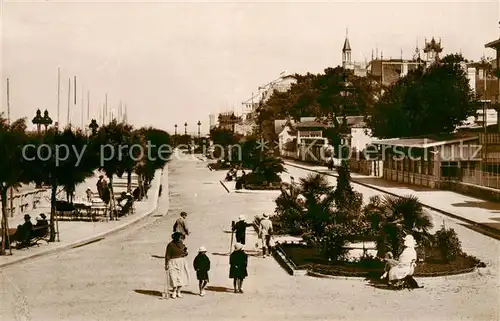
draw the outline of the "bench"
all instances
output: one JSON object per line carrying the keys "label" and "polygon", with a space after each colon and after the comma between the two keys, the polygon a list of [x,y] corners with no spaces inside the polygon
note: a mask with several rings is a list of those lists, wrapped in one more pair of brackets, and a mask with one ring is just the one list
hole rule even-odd
{"label": "bench", "polygon": [[49,225],[45,226],[33,226],[33,230],[32,228],[29,239],[22,239],[22,236],[17,235],[17,228],[10,228],[8,232],[11,245],[15,241],[17,249],[24,248],[28,248],[35,245],[39,246],[38,241],[44,240],[49,244],[48,236],[49,238]]}

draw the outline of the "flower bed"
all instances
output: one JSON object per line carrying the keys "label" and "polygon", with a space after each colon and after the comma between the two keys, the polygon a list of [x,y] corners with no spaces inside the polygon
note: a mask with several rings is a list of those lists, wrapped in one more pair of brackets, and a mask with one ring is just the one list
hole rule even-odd
{"label": "flower bed", "polygon": [[[367,277],[380,275],[383,271],[385,264],[383,261],[373,258],[359,259],[361,260],[350,262],[327,262],[316,248],[298,244],[280,244],[277,248],[285,254],[288,260],[292,261],[299,269],[306,269],[310,271],[326,275],[358,277]],[[472,272],[477,267],[483,267],[484,263],[481,262],[476,258],[463,253],[457,256],[456,260],[446,263],[436,258],[437,256],[432,253],[424,262],[417,263],[414,276],[419,277],[428,277],[460,274]]]}

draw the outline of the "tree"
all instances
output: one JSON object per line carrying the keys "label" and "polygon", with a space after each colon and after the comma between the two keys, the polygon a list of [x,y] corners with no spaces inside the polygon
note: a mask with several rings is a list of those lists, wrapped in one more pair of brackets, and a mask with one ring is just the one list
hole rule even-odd
{"label": "tree", "polygon": [[379,240],[377,243],[379,254],[383,256],[388,249],[392,251],[396,256],[402,251],[401,241],[406,234],[412,234],[419,243],[429,243],[430,239],[430,230],[433,226],[431,218],[421,205],[417,197],[410,195],[402,197],[386,196],[381,199],[378,197],[372,198],[364,210],[365,216],[371,224],[372,228],[379,236]]}
{"label": "tree", "polygon": [[470,87],[466,72],[460,64],[463,60],[463,56],[454,54],[446,56],[438,63],[431,65],[425,69],[422,67],[409,72],[407,76],[400,79],[383,94],[381,98],[375,105],[371,111],[371,115],[367,118],[367,122],[374,136],[380,138],[406,137],[446,133],[451,133],[469,117],[475,115],[474,95]]}
{"label": "tree", "polygon": [[25,170],[22,151],[27,138],[26,135],[26,119],[19,119],[9,125],[1,113],[0,115],[0,147],[2,151],[0,159],[0,191],[2,211],[1,232],[2,238],[2,242],[0,251],[0,255],[4,255],[8,239],[8,215],[7,210],[8,190],[11,188],[16,188],[20,186],[20,183],[27,183],[31,180],[28,174]]}
{"label": "tree", "polygon": [[145,155],[135,164],[135,172],[139,177],[139,183],[141,190],[141,197],[145,195],[144,184],[145,182],[149,186],[157,169],[163,168],[167,163],[172,155],[171,136],[166,132],[162,130],[149,127],[143,127],[136,132],[141,137],[141,146],[146,146]]}
{"label": "tree", "polygon": [[30,133],[29,142],[33,148],[26,148],[25,159],[29,165],[27,169],[32,180],[38,183],[44,183],[51,186],[50,242],[55,241],[55,223],[57,187],[62,186],[66,188],[73,188],[76,184],[84,182],[86,178],[93,176],[94,172],[98,165],[97,160],[98,158],[89,147],[87,137],[79,130],[73,130],[68,126],[62,133],[56,128],[50,128],[44,134],[36,133]]}
{"label": "tree", "polygon": [[336,216],[335,222],[339,223],[355,219],[360,218],[360,214],[362,205],[362,195],[354,190],[351,184],[349,165],[347,160],[342,160],[341,166],[337,170],[338,174],[337,183],[334,193],[334,198],[336,210],[335,216]]}
{"label": "tree", "polygon": [[137,153],[136,155],[134,150],[130,150],[132,138],[133,126],[123,123],[118,123],[115,119],[112,122],[104,126],[100,127],[98,133],[93,139],[94,148],[99,149],[100,153],[100,161],[99,170],[103,171],[109,179],[109,185],[111,197],[110,207],[114,214],[116,208],[113,187],[113,179],[114,175],[121,177],[128,170],[132,167],[131,164],[136,162]]}

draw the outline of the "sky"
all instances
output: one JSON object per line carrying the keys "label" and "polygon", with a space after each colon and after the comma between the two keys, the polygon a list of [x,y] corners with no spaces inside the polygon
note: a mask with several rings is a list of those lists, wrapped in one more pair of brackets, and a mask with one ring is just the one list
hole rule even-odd
{"label": "sky", "polygon": [[[204,1],[180,2],[162,1],[31,1],[3,0],[1,10],[1,109],[7,111],[6,78],[10,83],[9,98],[12,119],[23,117],[33,118],[37,109],[48,110],[53,119],[57,121],[58,89],[58,67],[61,75],[59,117],[61,126],[66,124],[68,105],[68,79],[77,76],[77,104],[70,102],[70,115],[73,124],[81,125],[82,96],[84,109],[83,123],[87,124],[87,104],[90,110],[90,118],[98,118],[107,93],[108,109],[118,111],[120,102],[127,105],[128,120],[136,127],[152,126],[172,132],[176,123],[181,131],[187,121],[189,133],[197,132],[196,122],[201,121],[201,132],[208,132],[209,114],[229,110],[241,111],[242,104],[259,86],[277,78],[282,71],[290,73],[322,72],[326,68],[341,65],[341,52],[347,28],[354,61],[369,60],[376,47],[386,57],[412,56],[417,42],[421,48],[425,38],[441,38],[445,53],[462,52],[466,58],[476,60],[483,56],[494,56],[494,52],[484,47],[485,43],[500,38],[500,10],[498,0],[470,1],[326,1],[320,2],[292,1],[212,2]],[[91,100],[87,103],[88,91]]]}

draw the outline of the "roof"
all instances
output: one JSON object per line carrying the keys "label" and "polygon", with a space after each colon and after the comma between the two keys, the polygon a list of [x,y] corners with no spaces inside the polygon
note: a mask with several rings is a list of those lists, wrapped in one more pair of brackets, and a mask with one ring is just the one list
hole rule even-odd
{"label": "roof", "polygon": [[405,147],[411,147],[426,148],[445,145],[455,143],[463,142],[478,139],[478,135],[470,133],[452,133],[454,134],[433,135],[429,135],[416,137],[400,138],[381,140],[376,140],[371,143],[374,145],[398,146]]}
{"label": "roof", "polygon": [[[347,125],[350,127],[361,128],[365,127],[364,116],[346,116]],[[337,116],[337,121],[340,123],[342,123],[343,119],[343,117],[339,116],[338,118]]]}
{"label": "roof", "polygon": [[303,121],[305,122],[296,123],[295,126],[297,128],[329,128],[334,127],[330,124],[326,124],[322,122],[316,121]]}
{"label": "roof", "polygon": [[500,38],[498,39],[493,41],[486,44],[485,43],[485,48],[489,48],[498,49],[500,48]]}
{"label": "roof", "polygon": [[341,49],[345,52],[346,51],[351,51],[351,48],[350,43],[347,37],[346,37],[343,47],[343,49]]}

